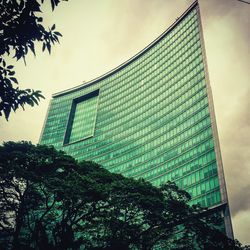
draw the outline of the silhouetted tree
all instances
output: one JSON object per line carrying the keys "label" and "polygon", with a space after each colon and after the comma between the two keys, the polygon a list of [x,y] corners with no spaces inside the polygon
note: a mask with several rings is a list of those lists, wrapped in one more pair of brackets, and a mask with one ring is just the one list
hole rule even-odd
{"label": "silhouetted tree", "polygon": [[[12,239],[12,244],[14,249],[18,249],[21,242],[31,241],[31,236],[41,229],[43,219],[53,207],[56,201],[54,192],[48,193],[46,189],[46,185],[51,184],[52,186],[53,178],[58,178],[56,170],[61,166],[68,165],[66,166],[74,165],[75,163],[74,159],[45,146],[38,146],[36,147],[29,143],[14,143],[10,142],[5,144],[0,149],[0,207],[1,211],[0,220],[0,229],[10,235]],[[23,228],[25,228],[25,234],[21,233]]]}
{"label": "silhouetted tree", "polygon": [[[30,50],[35,56],[35,41],[43,44],[42,48],[43,52],[46,48],[50,54],[51,49],[51,45],[59,41],[58,37],[62,35],[59,32],[55,30],[55,23],[50,29],[46,30],[43,25],[43,18],[38,14],[41,12],[40,5],[45,0],[0,0],[0,116],[4,116],[8,120],[11,110],[14,111],[21,106],[24,110],[25,105],[33,106],[39,102],[40,98],[44,98],[40,91],[36,91],[29,89],[22,90],[18,88],[18,80],[14,77],[15,73],[13,65],[7,65],[3,55],[9,55],[14,51],[14,57],[18,60],[22,58],[25,63],[25,57]],[[52,11],[56,7],[61,0],[51,0]]]}
{"label": "silhouetted tree", "polygon": [[54,148],[40,145],[36,146],[26,142],[17,143],[9,142],[0,147],[0,236],[0,244],[8,249],[66,249],[120,249],[137,249],[148,250],[160,245],[164,249],[216,249],[238,250],[250,248],[241,246],[239,242],[228,239],[225,235],[214,227],[220,224],[219,218],[203,208],[187,205],[191,198],[188,193],[180,189],[173,183],[168,183],[158,188],[143,180],[136,180],[108,172],[97,164],[92,162],[76,162],[73,158],[55,150]]}

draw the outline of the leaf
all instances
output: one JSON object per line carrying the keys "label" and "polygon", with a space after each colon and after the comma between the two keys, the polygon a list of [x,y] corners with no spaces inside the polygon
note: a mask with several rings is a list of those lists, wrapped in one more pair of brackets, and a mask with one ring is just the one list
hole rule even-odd
{"label": "leaf", "polygon": [[15,72],[14,71],[10,71],[9,74],[11,76],[15,75]]}
{"label": "leaf", "polygon": [[29,45],[29,47],[35,56],[36,56],[34,45],[34,43],[32,41]]}
{"label": "leaf", "polygon": [[12,86],[11,82],[7,77],[5,80],[6,85],[8,88],[12,88]]}
{"label": "leaf", "polygon": [[51,2],[52,12],[54,10],[55,6],[54,0],[51,0]]}
{"label": "leaf", "polygon": [[6,106],[4,110],[3,109],[5,117],[8,122],[9,114],[10,116],[11,107],[10,106]]}
{"label": "leaf", "polygon": [[56,26],[54,23],[51,29],[52,30],[54,30]]}
{"label": "leaf", "polygon": [[53,43],[53,45],[55,40],[53,36],[50,38],[52,43]]}
{"label": "leaf", "polygon": [[51,47],[50,43],[47,43],[47,48],[50,55],[51,52]]}
{"label": "leaf", "polygon": [[15,67],[13,65],[9,65],[8,67],[7,65],[7,69],[13,69]]}
{"label": "leaf", "polygon": [[43,20],[43,18],[42,17],[38,17],[37,20],[37,22],[42,22]]}
{"label": "leaf", "polygon": [[17,84],[18,84],[18,82],[16,78],[12,77],[10,77],[11,80]]}
{"label": "leaf", "polygon": [[59,43],[60,43],[58,38],[55,34],[54,39],[55,41]]}
{"label": "leaf", "polygon": [[38,90],[34,92],[34,94],[38,99],[41,98],[45,99],[45,97],[40,93],[43,93],[39,90]]}
{"label": "leaf", "polygon": [[46,43],[43,43],[42,50],[43,51],[44,51],[46,47]]}
{"label": "leaf", "polygon": [[37,106],[38,104],[38,102],[36,98],[33,98],[33,102],[34,101]]}
{"label": "leaf", "polygon": [[53,33],[57,35],[57,36],[61,36],[62,38],[62,34],[60,32],[57,31]]}
{"label": "leaf", "polygon": [[22,56],[25,66],[26,66],[26,61],[25,56]]}

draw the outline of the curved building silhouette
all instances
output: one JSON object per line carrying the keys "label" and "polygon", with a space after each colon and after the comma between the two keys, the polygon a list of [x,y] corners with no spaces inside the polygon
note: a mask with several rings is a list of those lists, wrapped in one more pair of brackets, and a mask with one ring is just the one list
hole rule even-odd
{"label": "curved building silhouette", "polygon": [[228,236],[233,237],[221,157],[212,98],[207,70],[206,61],[198,3],[196,2],[181,16],[159,37],[143,50],[132,58],[115,69],[100,77],[77,87],[54,94],[51,101],[40,140],[41,144],[50,144],[80,160],[89,160],[97,162],[112,172],[120,173],[128,177],[143,178],[157,186],[169,180],[176,182],[179,187],[189,192],[192,196],[192,204],[199,203],[221,213],[225,220],[225,229]]}

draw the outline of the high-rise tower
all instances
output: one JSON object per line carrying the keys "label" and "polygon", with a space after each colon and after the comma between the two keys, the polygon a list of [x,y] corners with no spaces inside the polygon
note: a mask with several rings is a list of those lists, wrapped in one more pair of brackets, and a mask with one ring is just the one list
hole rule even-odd
{"label": "high-rise tower", "polygon": [[233,237],[226,190],[212,98],[207,69],[198,2],[195,2],[184,14],[159,37],[139,53],[129,60],[115,69],[100,77],[75,88],[63,91],[53,95],[45,122],[40,141],[43,144],[51,144],[80,160],[89,160],[97,162],[112,172],[121,173],[126,176],[137,178],[141,177],[151,182],[156,186],[169,180],[176,182],[179,187],[189,192],[192,196],[192,204],[199,203],[224,214],[226,232],[229,237]]}

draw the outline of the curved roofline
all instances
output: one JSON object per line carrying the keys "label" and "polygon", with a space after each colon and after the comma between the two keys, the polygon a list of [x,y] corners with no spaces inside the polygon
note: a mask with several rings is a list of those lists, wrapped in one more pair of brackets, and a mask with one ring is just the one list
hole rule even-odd
{"label": "curved roofline", "polygon": [[195,0],[183,14],[179,17],[176,20],[173,24],[169,26],[167,30],[165,31],[158,37],[143,49],[132,57],[126,61],[115,68],[100,76],[80,85],[75,86],[77,87],[70,88],[66,90],[58,92],[52,95],[53,98],[68,94],[77,90],[79,90],[83,88],[88,87],[93,84],[108,77],[113,74],[122,69],[145,53],[157,43],[167,35],[170,31],[174,29],[174,27],[184,19],[192,10],[198,6],[198,0]]}

